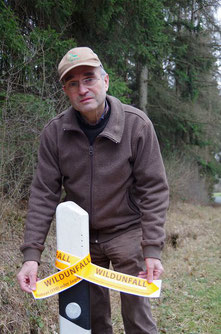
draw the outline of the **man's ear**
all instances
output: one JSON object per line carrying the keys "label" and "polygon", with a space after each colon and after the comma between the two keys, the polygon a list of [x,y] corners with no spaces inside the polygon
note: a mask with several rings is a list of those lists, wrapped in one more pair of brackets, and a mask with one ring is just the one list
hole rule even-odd
{"label": "man's ear", "polygon": [[108,91],[109,85],[109,76],[107,73],[104,78],[105,87],[106,93]]}
{"label": "man's ear", "polygon": [[65,94],[67,95],[67,93],[65,85],[63,84],[62,88]]}

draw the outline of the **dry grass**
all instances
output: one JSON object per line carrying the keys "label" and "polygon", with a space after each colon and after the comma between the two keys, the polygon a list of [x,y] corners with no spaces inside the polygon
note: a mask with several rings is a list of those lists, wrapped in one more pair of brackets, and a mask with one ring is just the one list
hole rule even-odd
{"label": "dry grass", "polygon": [[[165,270],[163,281],[162,298],[151,301],[154,316],[158,323],[159,333],[176,334],[180,333],[191,334],[221,334],[221,268],[220,264],[221,252],[221,206],[216,208],[208,206],[203,206],[178,203],[170,208],[167,221],[167,242],[163,254],[163,263]],[[119,308],[114,310],[114,318],[116,329],[116,334],[123,334],[121,319],[119,319]],[[118,297],[115,292],[111,294],[116,306],[118,304]]]}
{"label": "dry grass", "polygon": [[[221,207],[203,206],[180,203],[172,205],[168,213],[167,226],[167,241],[163,256],[163,263],[166,271],[163,278],[162,298],[152,301],[153,314],[158,320],[159,333],[176,334],[182,333],[189,334],[217,334],[221,332],[221,270],[220,265]],[[9,333],[25,334],[58,333],[58,306],[56,297],[36,302],[31,296],[23,294],[19,289],[16,279],[16,274],[21,265],[21,257],[18,250],[22,240],[25,211],[4,202],[4,213],[1,217],[0,248],[1,254],[0,277],[0,333],[4,334]],[[55,229],[53,225],[47,240],[46,249],[42,258],[43,262],[39,274],[43,277],[55,271],[53,264],[53,260],[55,253]],[[123,328],[120,313],[120,307],[119,294],[112,291],[111,294],[113,309],[114,334],[123,334]]]}
{"label": "dry grass", "polygon": [[[55,334],[58,333],[58,306],[56,296],[49,299],[35,302],[32,296],[23,293],[18,286],[16,275],[20,268],[22,259],[19,250],[23,237],[24,222],[26,210],[20,209],[10,203],[2,203],[0,219],[0,250],[1,254],[0,277],[0,333],[36,334],[42,333],[47,334],[51,333]],[[46,251],[42,258],[42,264],[40,268],[40,276],[43,277],[55,271],[53,264],[55,253],[55,230],[53,224],[47,242]],[[46,258],[46,253],[49,256]]]}

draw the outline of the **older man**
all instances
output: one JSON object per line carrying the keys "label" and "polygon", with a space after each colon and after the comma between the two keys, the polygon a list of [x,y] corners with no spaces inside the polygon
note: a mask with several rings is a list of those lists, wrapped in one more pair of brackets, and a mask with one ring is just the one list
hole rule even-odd
{"label": "older man", "polygon": [[[168,188],[163,164],[157,139],[151,122],[143,112],[131,106],[123,104],[116,98],[106,95],[109,85],[109,78],[96,54],[87,47],[70,49],[59,64],[58,70],[64,91],[71,103],[71,107],[50,121],[42,131],[37,170],[32,185],[26,224],[25,241],[21,248],[24,255],[24,263],[18,277],[21,288],[30,293],[35,287],[38,265],[53,215],[60,199],[62,184],[66,193],[66,200],[74,201],[89,213],[90,221],[90,250],[93,263],[108,268],[111,262],[114,270],[144,278],[150,282],[159,278],[163,271],[160,255],[165,239],[164,228],[165,215],[168,205]],[[127,334],[156,334],[157,330],[152,316],[147,298],[122,293],[121,298],[124,327]],[[92,334],[112,334],[110,311],[109,290],[96,285],[91,285]]]}

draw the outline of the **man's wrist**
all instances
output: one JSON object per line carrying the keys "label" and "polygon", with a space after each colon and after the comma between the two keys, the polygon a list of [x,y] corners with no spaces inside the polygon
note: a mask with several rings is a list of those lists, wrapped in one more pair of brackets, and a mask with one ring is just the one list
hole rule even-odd
{"label": "man's wrist", "polygon": [[34,261],[38,263],[39,264],[40,264],[41,252],[39,249],[33,248],[27,248],[22,251],[24,257],[23,259],[23,263],[29,261]]}
{"label": "man's wrist", "polygon": [[161,260],[161,248],[160,248],[156,246],[146,246],[144,247],[143,248],[143,254],[144,258],[153,258]]}

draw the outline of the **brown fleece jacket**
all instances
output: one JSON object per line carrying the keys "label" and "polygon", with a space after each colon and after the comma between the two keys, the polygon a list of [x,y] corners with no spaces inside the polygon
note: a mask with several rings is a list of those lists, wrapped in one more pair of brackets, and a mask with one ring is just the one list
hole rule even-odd
{"label": "brown fleece jacket", "polygon": [[25,239],[21,249],[24,255],[24,261],[31,260],[40,261],[40,255],[44,248],[44,244],[52,219],[61,196],[61,189],[63,184],[66,194],[66,200],[75,202],[89,213],[90,220],[91,242],[101,242],[112,238],[127,230],[142,227],[143,235],[142,248],[143,246],[144,257],[160,258],[160,253],[165,240],[164,225],[166,212],[168,205],[168,187],[164,168],[155,131],[149,118],[141,111],[131,106],[122,104],[119,100],[110,96],[106,96],[111,108],[111,114],[105,129],[98,135],[92,147],[79,126],[75,112],[71,107],[50,121],[45,127],[41,135],[37,170],[31,188],[28,213],[26,221]]}

